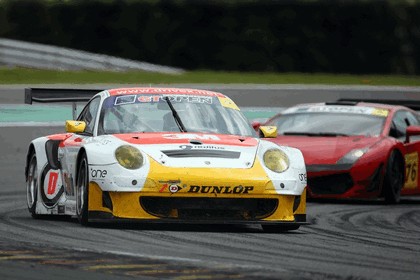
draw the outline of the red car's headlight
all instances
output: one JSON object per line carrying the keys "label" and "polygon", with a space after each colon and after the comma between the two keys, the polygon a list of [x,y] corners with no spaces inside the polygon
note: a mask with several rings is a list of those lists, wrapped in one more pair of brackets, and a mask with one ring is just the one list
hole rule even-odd
{"label": "red car's headlight", "polygon": [[368,148],[363,148],[365,149],[354,149],[341,158],[335,163],[339,164],[352,164],[354,163],[368,151]]}

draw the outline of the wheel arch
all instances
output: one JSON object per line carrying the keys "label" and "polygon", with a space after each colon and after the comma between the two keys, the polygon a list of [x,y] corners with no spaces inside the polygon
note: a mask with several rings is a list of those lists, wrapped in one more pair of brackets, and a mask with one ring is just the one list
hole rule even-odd
{"label": "wheel arch", "polygon": [[[404,171],[405,169],[405,159],[403,155],[403,152],[397,149],[396,152],[398,156],[399,158],[400,156],[402,166],[403,166]],[[405,172],[404,174],[404,180],[405,178]]]}
{"label": "wheel arch", "polygon": [[76,163],[76,170],[75,168],[76,174],[76,181],[78,176],[79,171],[79,167],[82,156],[86,155],[87,157],[87,152],[85,148],[86,147],[82,147],[79,151],[77,156]]}
{"label": "wheel arch", "polygon": [[35,148],[33,143],[32,142],[29,146],[26,158],[25,171],[25,181],[27,181],[28,173],[29,164],[33,153],[35,153]]}
{"label": "wheel arch", "polygon": [[27,154],[26,158],[25,171],[25,177],[27,177],[29,164],[31,156],[34,152],[36,154],[38,165],[37,163],[38,172],[40,172],[43,167],[48,163],[48,160],[46,148],[46,142],[50,139],[47,137],[40,137],[31,141],[29,145]]}
{"label": "wheel arch", "polygon": [[[402,146],[397,146],[390,150],[388,157],[389,160],[389,158],[393,152],[395,152],[397,157],[400,159],[400,162],[402,170],[405,171],[405,159],[403,150],[403,146],[401,145]],[[405,182],[406,176],[404,171],[403,174],[403,182]]]}
{"label": "wheel arch", "polygon": [[[402,147],[397,146],[390,149],[390,150],[388,154],[386,162],[384,165],[385,171],[384,176],[386,176],[386,168],[388,165],[389,160],[393,152],[396,156],[398,159],[399,157],[401,170],[403,170],[402,174],[403,178],[403,183],[402,187],[403,189],[406,176],[405,171],[405,160],[403,154]],[[382,197],[386,196],[385,195],[384,193],[385,189],[385,180],[382,185],[381,196]]]}

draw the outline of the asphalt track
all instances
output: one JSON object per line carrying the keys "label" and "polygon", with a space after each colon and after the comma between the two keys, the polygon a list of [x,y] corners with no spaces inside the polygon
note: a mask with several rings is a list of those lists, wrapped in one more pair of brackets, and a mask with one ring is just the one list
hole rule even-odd
{"label": "asphalt track", "polygon": [[[418,279],[420,274],[420,198],[406,198],[397,206],[384,205],[381,201],[310,202],[307,209],[310,225],[293,232],[277,234],[263,232],[259,226],[154,225],[134,224],[108,224],[89,228],[81,227],[74,219],[32,219],[26,209],[24,177],[24,161],[28,142],[38,136],[61,132],[62,127],[0,127],[0,279],[134,279],[301,279]],[[267,106],[265,98],[271,98],[269,106],[287,106],[291,103],[314,101],[350,94],[420,99],[420,88],[399,89],[377,88],[350,89],[344,88],[322,89],[315,87],[287,86],[278,88],[257,86],[241,93],[241,89],[218,89],[228,94],[241,106]],[[0,103],[21,103],[22,87],[7,87],[0,91]]]}

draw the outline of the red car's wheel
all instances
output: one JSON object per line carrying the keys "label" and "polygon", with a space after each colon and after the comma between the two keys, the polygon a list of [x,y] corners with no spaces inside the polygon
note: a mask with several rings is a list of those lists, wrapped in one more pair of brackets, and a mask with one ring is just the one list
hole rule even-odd
{"label": "red car's wheel", "polygon": [[383,189],[383,193],[386,203],[391,204],[397,204],[400,200],[400,195],[404,182],[404,166],[402,156],[398,152],[394,150],[391,154],[388,160],[387,165],[384,181]]}

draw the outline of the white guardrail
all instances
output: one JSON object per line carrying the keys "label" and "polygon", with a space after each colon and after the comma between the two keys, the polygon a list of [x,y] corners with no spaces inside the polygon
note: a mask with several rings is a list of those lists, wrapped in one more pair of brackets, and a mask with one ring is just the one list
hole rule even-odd
{"label": "white guardrail", "polygon": [[26,67],[41,69],[68,70],[89,70],[112,71],[131,71],[136,70],[169,74],[180,74],[184,72],[183,69],[159,65],[138,61],[119,58],[111,56],[92,53],[48,45],[20,41],[8,39],[0,38],[0,65],[6,65]]}

